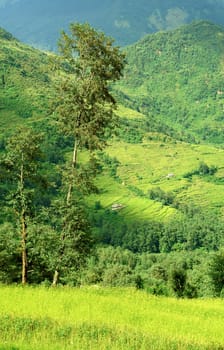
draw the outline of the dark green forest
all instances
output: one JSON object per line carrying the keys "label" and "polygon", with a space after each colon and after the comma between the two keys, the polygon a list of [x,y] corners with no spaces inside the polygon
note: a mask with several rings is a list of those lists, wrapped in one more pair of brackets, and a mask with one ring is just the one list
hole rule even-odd
{"label": "dark green forest", "polygon": [[[0,30],[1,49],[0,54],[0,206],[0,279],[1,283],[60,284],[78,285],[87,284],[100,284],[106,286],[133,286],[146,289],[149,293],[182,297],[222,296],[224,283],[223,252],[224,239],[223,212],[224,177],[223,146],[223,28],[207,22],[198,22],[173,31],[147,36],[136,44],[122,50],[114,44],[112,39],[88,25],[75,24],[70,26],[70,34],[63,32],[59,42],[59,55],[41,52],[23,44],[3,29]],[[164,159],[170,157],[169,150],[177,157],[181,154],[180,162],[176,166],[177,175],[171,173],[169,178],[160,180],[168,169]],[[144,164],[144,154],[148,148],[150,157],[156,160],[141,171],[143,165],[133,163],[133,169],[129,167],[128,154],[134,150],[134,159]],[[149,215],[143,215],[146,206],[150,208]],[[131,214],[132,207],[137,208],[137,213]],[[126,152],[122,156],[122,146]],[[187,152],[187,165],[184,156]]]}

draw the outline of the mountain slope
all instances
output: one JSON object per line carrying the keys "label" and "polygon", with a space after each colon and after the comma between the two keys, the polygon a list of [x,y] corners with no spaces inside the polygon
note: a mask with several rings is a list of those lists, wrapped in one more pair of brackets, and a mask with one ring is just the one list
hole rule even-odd
{"label": "mountain slope", "polygon": [[172,129],[182,137],[186,136],[198,140],[206,140],[210,142],[224,143],[223,123],[224,81],[224,28],[205,21],[200,21],[181,27],[177,30],[148,35],[140,41],[126,49],[128,63],[125,73],[125,78],[116,87],[122,97],[124,103],[148,115],[150,121],[156,121],[159,126],[157,129],[161,131]]}
{"label": "mountain slope", "polygon": [[74,21],[83,22],[88,21],[92,25],[103,30],[108,34],[112,35],[121,45],[133,43],[146,34],[160,30],[172,29],[196,19],[208,19],[220,24],[224,24],[224,4],[222,0],[200,0],[202,1],[184,0],[140,0],[137,2],[133,0],[118,0],[114,1],[104,0],[103,2],[98,0],[58,0],[52,1],[38,0],[0,0],[0,25],[6,28],[17,37],[30,44],[50,49],[56,48],[56,43],[61,29],[66,29],[69,23]]}
{"label": "mountain slope", "polygon": [[46,114],[48,106],[48,100],[50,84],[51,79],[49,69],[49,60],[47,55],[42,52],[25,45],[14,38],[11,34],[0,28],[0,44],[1,48],[0,53],[0,134],[4,134],[8,132],[17,125],[28,123],[39,118],[42,115]]}
{"label": "mountain slope", "polygon": [[[142,119],[136,118],[130,123],[124,123],[122,127],[124,131],[116,141],[106,150],[111,157],[117,159],[116,175],[109,183],[107,178],[103,178],[100,183],[107,188],[97,199],[108,208],[112,208],[113,203],[121,203],[124,207],[121,213],[130,219],[146,219],[166,220],[175,215],[179,215],[186,205],[189,209],[196,207],[201,207],[206,210],[222,209],[224,204],[223,197],[224,193],[223,178],[224,174],[223,151],[224,136],[223,129],[223,105],[224,89],[223,76],[224,28],[202,20],[172,31],[148,35],[136,44],[126,48],[128,62],[123,80],[115,85],[114,89],[120,102],[128,108],[135,109],[138,116],[142,113]],[[120,112],[120,116],[128,119],[129,109]]]}
{"label": "mountain slope", "polygon": [[[190,94],[185,102],[183,98],[182,86],[178,80],[182,78],[181,68],[175,60],[177,55],[180,39],[186,44],[187,37],[190,46],[192,36],[198,39],[201,32],[200,48],[206,45],[205,56],[201,63],[199,71],[209,70],[211,87],[219,76],[219,72],[215,64],[217,52],[212,62],[213,40],[206,43],[207,33],[197,29],[205,27],[210,31],[214,29],[211,35],[222,39],[222,29],[207,23],[203,23],[182,28],[176,31],[165,34],[157,34],[147,37],[133,47],[128,48],[128,65],[124,79],[116,88],[120,104],[117,112],[120,118],[120,127],[104,153],[100,154],[103,172],[97,179],[99,194],[90,196],[87,200],[91,212],[97,207],[101,207],[97,215],[114,214],[112,205],[121,204],[122,209],[117,211],[114,219],[115,227],[120,218],[129,222],[154,220],[166,222],[173,217],[180,216],[185,211],[200,206],[205,210],[211,211],[215,210],[222,211],[224,206],[224,150],[220,147],[214,145],[188,143],[180,140],[181,133],[185,134],[186,127],[184,123],[174,121],[172,111],[167,109],[167,96],[174,97],[172,108],[180,108],[178,90],[173,93],[173,80],[179,82],[180,101],[187,108],[191,108],[195,101]],[[16,126],[27,124],[35,125],[39,130],[46,131],[48,102],[52,89],[52,77],[50,72],[48,55],[21,43],[2,29],[0,35],[1,50],[0,55],[1,68],[0,75],[0,131],[1,139],[6,137],[8,133],[13,132]],[[52,145],[45,147],[53,159],[55,152],[67,152],[69,145],[65,148],[61,139],[57,146],[51,141],[54,136],[54,130],[50,129],[48,140]],[[203,119],[199,114],[198,119],[192,120],[192,130],[187,130],[191,135],[201,136],[196,132],[199,122],[203,123]],[[218,95],[218,99],[209,98],[215,112],[220,114],[221,99],[223,95]],[[167,115],[150,110],[151,106],[151,95],[159,104],[160,110],[167,111]],[[162,42],[165,58],[163,62],[161,53],[156,56],[155,50],[161,47]],[[168,76],[170,80],[166,80],[166,75],[159,76],[161,66],[166,67]],[[196,78],[200,76],[195,63],[194,68]],[[198,79],[199,88],[203,88],[203,80]],[[168,51],[164,43],[172,43]],[[149,82],[154,89],[146,90]],[[222,40],[218,52],[222,53]],[[169,130],[163,127],[169,122]],[[193,69],[186,60],[189,70]],[[165,98],[160,98],[167,90]],[[176,50],[172,45],[176,42]],[[211,62],[213,68],[210,72]],[[125,102],[126,107],[120,103]],[[3,146],[0,151],[5,151]]]}

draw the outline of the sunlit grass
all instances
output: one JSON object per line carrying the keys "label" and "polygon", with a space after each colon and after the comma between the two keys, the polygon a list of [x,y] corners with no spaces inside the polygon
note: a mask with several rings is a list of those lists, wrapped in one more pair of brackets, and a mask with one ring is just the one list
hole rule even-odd
{"label": "sunlit grass", "polygon": [[121,105],[119,105],[117,110],[116,113],[119,117],[123,117],[129,119],[143,119],[146,117],[143,114],[135,110],[125,107]]}
{"label": "sunlit grass", "polygon": [[0,291],[0,349],[14,349],[28,349],[122,349],[216,349],[224,347],[224,335],[223,331],[224,323],[224,305],[222,300],[178,300],[170,298],[151,296],[144,292],[139,292],[133,289],[114,289],[88,288],[74,289],[70,288],[46,289],[39,287],[34,288],[8,287],[1,286]]}

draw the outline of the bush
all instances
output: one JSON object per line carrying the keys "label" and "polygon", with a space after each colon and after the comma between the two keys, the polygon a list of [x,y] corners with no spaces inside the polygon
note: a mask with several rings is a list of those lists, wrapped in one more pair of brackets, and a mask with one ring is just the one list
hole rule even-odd
{"label": "bush", "polygon": [[156,188],[150,190],[149,193],[149,198],[156,201],[160,202],[164,205],[166,205],[168,206],[174,203],[175,197],[175,195],[171,192],[167,192],[163,191],[160,187],[156,187]]}
{"label": "bush", "polygon": [[198,296],[197,290],[196,286],[195,286],[188,282],[186,282],[186,284],[184,292],[184,296],[191,299],[193,298],[197,298]]}
{"label": "bush", "polygon": [[151,279],[149,282],[149,284],[146,288],[146,291],[151,294],[155,295],[159,295],[168,296],[169,294],[169,290],[167,284],[162,280],[155,279]]}
{"label": "bush", "polygon": [[194,175],[199,175],[203,176],[208,175],[214,175],[217,171],[217,167],[213,165],[210,166],[210,167],[204,162],[200,162],[199,167],[196,169],[192,171],[185,174],[184,177],[186,178],[190,178]]}
{"label": "bush", "polygon": [[186,276],[187,278],[186,272],[187,271],[182,268],[178,267],[176,267],[171,271],[170,280],[171,287],[177,297],[183,297],[185,289],[186,283]]}
{"label": "bush", "polygon": [[143,289],[144,287],[144,283],[142,277],[139,275],[138,274],[135,278],[135,281],[134,279],[136,289]]}
{"label": "bush", "polygon": [[215,296],[219,296],[224,293],[222,291],[224,287],[224,249],[221,250],[217,252],[213,255],[210,263],[209,270],[208,272],[213,286]]}
{"label": "bush", "polygon": [[102,277],[103,280],[102,281],[103,285],[108,286],[125,286],[133,284],[133,278],[131,269],[127,266],[123,265],[117,265],[114,265],[109,268],[106,269]]}
{"label": "bush", "polygon": [[167,281],[168,277],[166,269],[162,266],[158,264],[154,264],[151,269],[150,271],[153,278],[158,279],[165,281]]}

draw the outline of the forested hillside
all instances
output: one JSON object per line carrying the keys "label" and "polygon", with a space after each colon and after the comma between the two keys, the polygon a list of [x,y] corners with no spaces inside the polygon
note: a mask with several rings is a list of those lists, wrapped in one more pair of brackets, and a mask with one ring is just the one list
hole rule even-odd
{"label": "forested hillside", "polygon": [[188,0],[152,0],[128,1],[124,0],[110,1],[106,0],[102,1],[96,0],[55,0],[54,2],[41,0],[19,0],[15,1],[11,0],[0,0],[0,25],[7,29],[23,41],[35,46],[50,49],[56,49],[57,45],[58,34],[62,28],[67,28],[69,23],[77,21],[80,22],[88,22],[95,27],[100,29],[115,38],[118,43],[122,46],[136,41],[146,34],[158,31],[174,29],[185,23],[189,23],[193,20],[204,19],[212,20],[214,23],[223,24],[224,5],[222,0],[202,0],[198,1]]}
{"label": "forested hillside", "polygon": [[224,94],[223,75],[224,32],[223,27],[217,26],[209,22],[200,21],[173,31],[147,36],[136,44],[127,48],[128,64],[125,73],[125,77],[118,88],[123,95],[123,102],[128,105],[147,115],[148,119],[161,124],[160,131],[165,131],[171,134],[175,132],[185,138],[199,141],[204,140],[215,143],[223,143],[223,98]]}
{"label": "forested hillside", "polygon": [[[223,28],[204,21],[182,27],[176,30],[147,36],[136,44],[125,49],[127,62],[121,82],[111,83],[107,95],[97,79],[92,84],[109,103],[118,102],[116,125],[113,137],[109,131],[108,120],[101,119],[108,127],[105,133],[99,134],[99,125],[92,123],[94,132],[90,135],[86,127],[80,128],[83,142],[74,173],[69,175],[69,160],[72,155],[74,143],[67,117],[72,113],[73,93],[77,94],[80,109],[84,106],[88,116],[98,110],[99,105],[92,105],[94,99],[86,97],[86,86],[90,86],[89,67],[85,72],[87,79],[74,90],[68,78],[79,71],[71,68],[70,64],[76,62],[74,54],[69,61],[60,61],[53,55],[47,54],[24,45],[2,28],[0,32],[1,51],[0,114],[1,181],[0,248],[0,281],[17,283],[20,279],[20,265],[21,245],[16,216],[19,212],[24,220],[24,211],[18,211],[18,202],[23,206],[25,197],[28,204],[21,208],[28,211],[28,260],[29,266],[28,279],[30,283],[51,282],[56,260],[64,264],[62,283],[101,283],[105,285],[148,285],[151,292],[158,294],[170,294],[170,289],[178,295],[219,295],[222,289],[219,285],[215,287],[209,282],[215,268],[208,268],[208,260],[214,256],[204,252],[218,250],[223,244],[224,171],[223,124]],[[90,247],[95,242],[97,247],[81,276],[77,272],[82,262],[82,256],[71,257],[72,248],[91,227],[92,239],[88,242]],[[70,206],[61,204],[66,196],[65,188],[75,173],[80,184],[75,190],[76,200],[82,202],[82,209],[66,212]],[[69,226],[70,243],[66,246],[63,231],[72,216],[79,227],[79,237],[75,243],[72,234],[73,225]],[[174,290],[179,275],[183,277],[184,283],[181,290]],[[112,116],[107,105],[99,114],[101,118]],[[55,116],[58,106],[62,108],[61,125]],[[57,96],[54,86],[62,81],[65,83]],[[89,64],[99,70],[98,60],[94,59]],[[17,155],[26,154],[21,163]],[[24,170],[28,180],[22,184]],[[83,211],[87,214],[89,224],[83,218]],[[107,77],[103,69],[102,76],[107,82]],[[224,258],[221,252],[217,259]],[[68,255],[64,254],[64,249],[68,250]],[[108,145],[104,149],[105,139]],[[186,282],[189,288],[185,290]]]}

